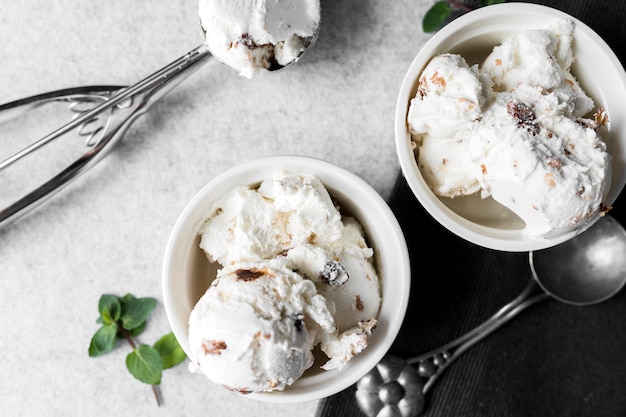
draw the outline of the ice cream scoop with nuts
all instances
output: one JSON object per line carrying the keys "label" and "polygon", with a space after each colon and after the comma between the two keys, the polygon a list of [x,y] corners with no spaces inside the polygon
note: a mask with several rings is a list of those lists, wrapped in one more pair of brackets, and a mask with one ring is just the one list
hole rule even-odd
{"label": "ice cream scoop with nuts", "polygon": [[202,27],[205,32],[206,42],[211,52],[217,59],[238,71],[240,75],[250,78],[257,73],[285,66],[297,60],[314,38],[318,29],[320,20],[320,0],[199,0],[199,15]]}
{"label": "ice cream scoop with nuts", "polygon": [[367,347],[369,338],[376,325],[380,302],[379,281],[373,261],[373,250],[367,245],[362,227],[355,219],[342,214],[321,182],[315,176],[279,172],[256,187],[240,186],[220,200],[201,229],[200,245],[211,262],[217,262],[222,266],[212,284],[193,309],[189,321],[189,338],[191,353],[191,369],[232,390],[244,393],[283,390],[301,376],[314,362],[313,350],[317,345],[327,358],[320,364],[325,370],[340,369]]}
{"label": "ice cream scoop with nuts", "polygon": [[609,189],[611,176],[611,158],[598,131],[609,121],[603,108],[594,109],[594,102],[583,90],[570,71],[574,58],[572,50],[574,22],[562,19],[545,29],[528,31],[509,37],[496,47],[481,65],[470,66],[461,55],[445,54],[434,57],[420,75],[417,95],[411,102],[407,119],[415,149],[418,166],[425,180],[437,195],[452,198],[478,193],[485,198],[490,197],[509,209],[525,222],[524,235],[540,238],[555,237],[583,227],[595,216],[606,213],[604,202]]}

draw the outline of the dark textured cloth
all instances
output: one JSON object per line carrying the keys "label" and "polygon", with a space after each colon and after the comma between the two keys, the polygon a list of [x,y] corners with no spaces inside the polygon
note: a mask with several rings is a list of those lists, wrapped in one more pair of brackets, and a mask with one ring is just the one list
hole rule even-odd
{"label": "dark textured cloth", "polygon": [[[428,394],[425,417],[582,416],[597,417],[626,416],[626,290],[612,299],[596,306],[574,307],[550,299],[532,307],[465,353],[446,370]],[[508,253],[480,248],[453,235],[433,220],[414,197],[403,177],[399,175],[389,203],[405,233],[411,257],[412,287],[409,308],[402,328],[390,352],[406,359],[428,351],[454,339],[489,317],[520,293],[531,277],[527,253]],[[623,63],[625,58],[626,2],[597,0],[565,1],[535,2],[558,8],[582,20],[595,30],[610,44]],[[317,413],[318,417],[362,416],[356,403],[354,386],[321,402]],[[610,213],[626,226],[626,198],[623,192]]]}

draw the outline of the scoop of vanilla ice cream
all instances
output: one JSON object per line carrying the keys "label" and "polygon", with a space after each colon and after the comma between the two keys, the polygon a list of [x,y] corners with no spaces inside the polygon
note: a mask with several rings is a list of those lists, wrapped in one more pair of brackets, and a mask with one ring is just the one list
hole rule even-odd
{"label": "scoop of vanilla ice cream", "polygon": [[299,378],[314,362],[312,350],[320,333],[336,332],[334,321],[324,298],[317,293],[314,284],[290,270],[271,262],[244,263],[222,269],[215,280],[193,309],[189,321],[189,338],[192,370],[203,374],[213,381],[235,391],[250,392],[281,390]]}
{"label": "scoop of vanilla ice cream", "polygon": [[466,151],[466,141],[473,139],[464,134],[475,121],[479,119],[485,103],[490,97],[490,80],[479,71],[477,66],[470,67],[462,56],[451,54],[444,54],[435,57],[431,60],[420,75],[417,96],[412,100],[407,117],[409,128],[418,147],[417,162],[425,179],[438,195],[452,197],[472,194],[480,189],[475,165]]}
{"label": "scoop of vanilla ice cream", "polygon": [[417,95],[411,102],[408,115],[411,132],[418,135],[428,133],[430,136],[448,138],[454,135],[457,131],[478,118],[481,114],[483,105],[489,98],[490,80],[479,72],[478,66],[470,67],[464,58],[455,54],[443,54],[432,58],[419,76]]}
{"label": "scoop of vanilla ice cream", "polygon": [[489,75],[497,91],[513,91],[520,85],[527,85],[539,87],[542,92],[556,92],[568,105],[566,115],[574,117],[581,117],[593,110],[594,105],[593,101],[584,91],[571,73],[571,66],[574,61],[572,50],[574,22],[567,20],[560,20],[543,30],[532,30],[508,37],[499,45],[495,47],[492,52],[481,65],[481,69]]}
{"label": "scoop of vanilla ice cream", "polygon": [[258,188],[239,187],[227,195],[218,203],[200,231],[201,239],[200,246],[207,254],[210,260],[226,265],[239,262],[274,258],[283,252],[299,245],[308,244],[326,246],[341,238],[343,227],[341,216],[323,185],[316,177],[308,175],[296,175],[284,172],[277,172],[274,176],[262,182]]}
{"label": "scoop of vanilla ice cream", "polygon": [[210,261],[219,263],[224,266],[237,262],[270,259],[283,250],[283,243],[289,240],[285,230],[274,227],[274,222],[277,215],[272,207],[272,203],[263,198],[256,190],[241,186],[236,188],[224,197],[214,209],[213,214],[207,219],[200,232],[201,237],[200,246],[206,253]]}
{"label": "scoop of vanilla ice cream", "polygon": [[[491,197],[514,212],[526,223],[524,234],[535,237],[553,237],[577,229],[601,210],[610,185],[611,161],[605,145],[597,131],[606,115],[599,111],[600,118],[584,118],[594,107],[593,102],[580,86],[569,70],[574,60],[572,49],[574,22],[562,19],[544,30],[532,30],[509,37],[493,50],[480,67],[470,67],[461,56],[446,54],[431,60],[420,77],[417,95],[412,101],[407,120],[416,148],[418,165],[424,178],[436,194],[445,197],[455,197],[480,192],[483,197]],[[481,104],[470,110],[459,107],[459,97]],[[462,85],[455,86],[462,79]]]}
{"label": "scoop of vanilla ice cream", "polygon": [[289,267],[297,271],[305,277],[315,283],[318,293],[325,297],[330,310],[333,314],[339,333],[349,332],[354,333],[354,329],[360,327],[362,323],[372,320],[377,316],[380,306],[380,288],[379,279],[373,261],[373,249],[367,246],[362,227],[354,218],[346,217],[343,221],[344,225],[343,233],[340,239],[325,247],[307,244],[297,246],[287,251],[283,259]]}
{"label": "scoop of vanilla ice cream", "polygon": [[320,19],[320,0],[199,0],[199,17],[206,36],[206,42],[212,54],[219,60],[237,70],[243,76],[250,78],[260,70],[266,70],[278,64],[284,66],[296,60],[312,40],[318,28]]}
{"label": "scoop of vanilla ice cream", "polygon": [[311,175],[296,175],[284,172],[278,172],[271,178],[262,182],[258,190],[259,195],[265,199],[271,201],[275,214],[274,226],[286,233],[289,237],[289,241],[285,243],[285,249],[307,243],[326,247],[341,238],[343,226],[341,216],[324,185],[315,177]]}
{"label": "scoop of vanilla ice cream", "polygon": [[327,302],[333,304],[335,321],[339,331],[343,332],[377,316],[380,306],[380,289],[378,276],[373,263],[373,249],[369,248],[365,241],[362,226],[353,218],[344,218],[344,233],[332,257],[328,257],[324,267],[319,273],[319,278],[316,282],[318,292],[326,298]]}

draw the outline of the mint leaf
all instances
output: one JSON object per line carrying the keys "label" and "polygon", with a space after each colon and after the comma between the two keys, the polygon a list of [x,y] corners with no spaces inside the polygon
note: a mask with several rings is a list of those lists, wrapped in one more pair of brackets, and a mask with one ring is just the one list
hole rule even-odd
{"label": "mint leaf", "polygon": [[130,373],[138,380],[147,384],[154,385],[160,385],[162,373],[162,363],[161,358],[155,349],[148,345],[142,344],[138,348],[133,350],[126,358],[126,366]]}
{"label": "mint leaf", "polygon": [[126,365],[129,372],[138,380],[150,385],[158,405],[162,404],[158,386],[161,382],[163,370],[173,367],[183,361],[187,357],[172,332],[158,340],[153,347],[145,344],[138,345],[134,338],[145,330],[148,317],[155,308],[157,303],[156,299],[150,297],[138,298],[129,293],[121,297],[109,294],[105,294],[100,297],[98,307],[100,315],[95,322],[101,325],[92,337],[88,351],[90,357],[97,357],[109,352],[115,347],[117,339],[125,339],[133,350],[126,356]]}
{"label": "mint leaf", "polygon": [[422,23],[422,28],[424,32],[433,32],[440,28],[451,13],[453,8],[445,1],[438,1],[427,11],[423,18]]}
{"label": "mint leaf", "polygon": [[162,361],[163,369],[168,369],[184,361],[187,357],[185,353],[179,344],[176,338],[172,332],[159,339],[153,346],[160,356]]}
{"label": "mint leaf", "polygon": [[101,319],[106,324],[113,324],[120,318],[121,310],[121,305],[119,300],[116,296],[108,294],[104,294],[100,298],[98,307]]}
{"label": "mint leaf", "polygon": [[146,326],[146,321],[139,326],[131,330],[128,330],[128,334],[133,337],[135,337],[141,334],[145,330]]}
{"label": "mint leaf", "polygon": [[122,327],[127,330],[133,330],[144,324],[147,319],[156,306],[156,299],[148,297],[142,298],[136,298],[129,293],[122,298],[122,310],[121,315]]}
{"label": "mint leaf", "polygon": [[100,356],[109,352],[112,350],[115,344],[117,331],[118,329],[116,323],[109,323],[101,326],[92,338],[88,349],[90,358]]}

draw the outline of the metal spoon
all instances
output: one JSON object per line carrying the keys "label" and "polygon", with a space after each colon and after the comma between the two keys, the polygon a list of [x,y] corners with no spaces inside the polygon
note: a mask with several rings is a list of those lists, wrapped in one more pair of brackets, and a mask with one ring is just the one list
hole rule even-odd
{"label": "metal spoon", "polygon": [[427,353],[405,360],[389,355],[357,383],[356,400],[367,417],[394,415],[406,417],[419,415],[425,407],[424,397],[448,366],[464,352],[531,305],[551,297],[565,303],[580,306],[596,304],[606,300],[619,292],[626,282],[626,231],[612,216],[604,216],[586,231],[565,243],[551,248],[529,253],[529,263],[533,275],[524,291],[485,322],[455,340]]}
{"label": "metal spoon", "polygon": [[[69,132],[78,129],[78,134],[86,137],[87,151],[71,164],[45,183],[4,208],[0,208],[0,227],[18,218],[42,203],[102,159],[138,117],[147,112],[152,105],[212,58],[208,45],[204,43],[142,80],[128,87],[118,86],[88,86],[65,89],[36,95],[0,105],[0,123],[14,118],[43,105],[56,102],[67,102],[75,117],[71,121],[0,162],[0,173],[11,165]],[[316,41],[320,30],[319,22],[311,39],[304,44],[298,56],[286,65],[271,63],[268,71],[277,71],[288,67],[300,60]]]}

